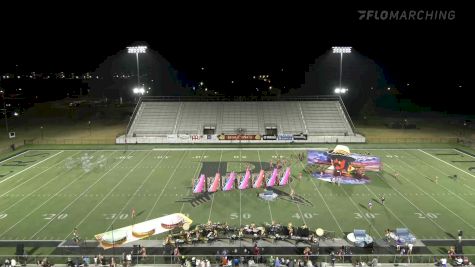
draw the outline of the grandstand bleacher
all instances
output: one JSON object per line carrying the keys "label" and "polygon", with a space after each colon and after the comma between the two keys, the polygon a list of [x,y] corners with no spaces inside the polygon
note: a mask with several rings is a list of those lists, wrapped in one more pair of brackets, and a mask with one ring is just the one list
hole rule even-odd
{"label": "grandstand bleacher", "polygon": [[[304,135],[306,140],[298,141],[320,142],[364,142],[364,137],[356,134],[350,118],[340,97],[329,96],[327,97],[293,98],[253,101],[225,101],[218,99],[179,98],[145,97],[140,100],[129,123],[126,135],[118,138],[116,142],[140,143],[164,143],[185,142],[189,139],[194,142],[203,140],[209,142],[214,141],[219,142],[218,135],[257,135],[261,136],[270,135],[265,129],[274,129],[276,140],[280,140],[279,135]],[[294,141],[287,138],[286,141]]]}

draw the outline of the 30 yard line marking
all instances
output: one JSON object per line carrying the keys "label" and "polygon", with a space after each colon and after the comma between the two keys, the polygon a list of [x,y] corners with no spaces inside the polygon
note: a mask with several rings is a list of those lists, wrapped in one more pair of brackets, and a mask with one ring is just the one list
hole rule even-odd
{"label": "30 yard line marking", "polygon": [[[215,193],[213,193],[211,204],[210,210],[209,213],[208,220],[209,222],[211,217],[213,206],[215,195]],[[223,151],[221,151],[220,156],[219,162],[218,164],[218,168],[217,172],[221,171],[220,170],[221,161],[222,159]],[[207,190],[206,188],[205,190]]]}
{"label": "30 yard line marking", "polygon": [[[124,204],[119,212],[116,213],[120,215],[129,204],[130,202],[137,194],[145,184],[150,178],[154,172],[155,172],[158,167],[162,163],[169,151],[166,151],[164,157],[162,153],[161,155],[163,156],[159,161],[149,173],[145,179],[144,179],[140,185],[131,196],[125,204]],[[120,216],[115,216],[110,225],[108,226],[106,231],[107,231],[111,228],[114,223],[119,217]],[[148,156],[147,154],[146,158]]]}
{"label": "30 yard line marking", "polygon": [[43,206],[57,195],[66,189],[71,185],[77,181],[83,176],[88,173],[85,172],[84,173],[80,175],[75,179],[65,186],[63,186],[63,188],[57,192],[52,196],[42,203],[42,204],[31,211],[21,219],[18,221],[13,225],[2,233],[1,232],[0,236],[2,236],[28,217],[35,212],[40,208]]}
{"label": "30 yard line marking", "polygon": [[63,151],[59,151],[59,152],[53,155],[38,162],[12,175],[0,181],[0,184],[9,180],[19,174],[22,173],[27,170],[45,161],[54,157],[59,154],[65,152]]}
{"label": "30 yard line marking", "polygon": [[188,153],[188,151],[186,151],[183,155],[179,162],[175,167],[167,182],[164,186],[161,192],[157,198],[153,206],[150,210],[150,211],[147,216],[145,220],[148,220],[150,217],[153,211],[164,192],[167,186],[176,172],[178,168],[181,164],[183,160]]}
{"label": "30 yard line marking", "polygon": [[[94,186],[100,181],[117,166],[128,157],[124,157],[124,158],[120,160],[118,164],[117,164],[99,177],[97,180],[84,190],[73,200],[65,207],[48,221],[44,226],[31,236],[31,238],[33,238],[44,229],[52,222],[56,219],[57,216],[61,214],[77,201],[79,199]],[[127,173],[125,177],[120,180],[116,185],[109,193],[111,193],[113,189],[119,185],[123,180],[123,179],[129,175],[132,170],[136,168],[137,164],[134,168]],[[129,155],[132,154],[131,152]]]}
{"label": "30 yard line marking", "polygon": [[[393,216],[395,218],[406,228],[410,228],[393,212],[392,211],[389,207],[385,206],[383,207],[388,210]],[[364,183],[365,188],[376,198],[378,198],[378,196],[365,184]]]}

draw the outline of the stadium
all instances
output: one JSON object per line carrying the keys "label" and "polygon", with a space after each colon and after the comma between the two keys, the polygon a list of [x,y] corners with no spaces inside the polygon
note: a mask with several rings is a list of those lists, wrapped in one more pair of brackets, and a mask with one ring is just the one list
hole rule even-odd
{"label": "stadium", "polygon": [[[472,108],[452,114],[424,107],[427,103],[416,97],[409,82],[386,82],[389,70],[352,46],[326,47],[313,65],[306,68],[304,83],[289,90],[284,66],[272,71],[241,74],[244,78],[220,78],[217,71],[206,75],[207,65],[183,79],[151,44],[136,42],[112,54],[96,67],[96,71],[79,76],[73,72],[68,82],[65,73],[24,75],[20,71],[1,75],[0,84],[5,124],[0,141],[0,266],[99,266],[255,266],[388,266],[409,265],[432,266],[470,266],[475,258],[475,152]],[[24,101],[45,85],[57,84],[61,97],[44,94],[45,100]],[[220,87],[221,79],[228,84]]]}

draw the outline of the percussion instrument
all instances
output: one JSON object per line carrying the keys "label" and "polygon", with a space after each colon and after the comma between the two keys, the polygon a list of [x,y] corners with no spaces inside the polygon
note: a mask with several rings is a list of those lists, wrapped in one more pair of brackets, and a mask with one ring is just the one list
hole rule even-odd
{"label": "percussion instrument", "polygon": [[324,230],[320,228],[316,229],[316,234],[319,238],[320,237],[324,235]]}

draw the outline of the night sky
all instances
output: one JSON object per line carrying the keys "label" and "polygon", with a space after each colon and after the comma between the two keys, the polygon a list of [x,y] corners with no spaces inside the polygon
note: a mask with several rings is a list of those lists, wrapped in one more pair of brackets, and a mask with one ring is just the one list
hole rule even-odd
{"label": "night sky", "polygon": [[[356,53],[371,60],[381,68],[387,84],[397,87],[404,95],[422,105],[427,105],[439,110],[451,110],[456,101],[465,106],[472,104],[466,97],[471,91],[471,37],[468,8],[461,6],[382,7],[369,5],[350,7],[335,6],[331,7],[310,3],[293,4],[269,2],[265,4],[244,3],[240,2],[208,5],[181,3],[174,6],[157,6],[146,2],[129,6],[125,3],[97,7],[92,3],[81,6],[66,7],[53,11],[51,7],[38,6],[25,10],[12,6],[10,15],[1,17],[2,29],[0,47],[0,72],[30,71],[43,72],[81,72],[94,71],[107,57],[124,52],[124,48],[140,40],[166,59],[190,85],[205,80],[210,86],[224,94],[249,94],[254,88],[242,88],[229,86],[231,80],[238,81],[249,79],[252,75],[269,74],[278,87],[298,88],[305,84],[306,71],[320,57],[330,56],[332,46],[339,45],[352,46]],[[358,11],[363,9],[410,10],[456,10],[456,20],[416,21],[360,21]],[[352,80],[351,68],[359,68],[355,60],[353,65],[344,69],[344,74]],[[315,88],[315,94],[328,93],[328,88]],[[338,56],[334,55],[335,68],[339,63]],[[471,112],[467,107],[454,111]],[[347,81],[351,90],[351,81]]]}

